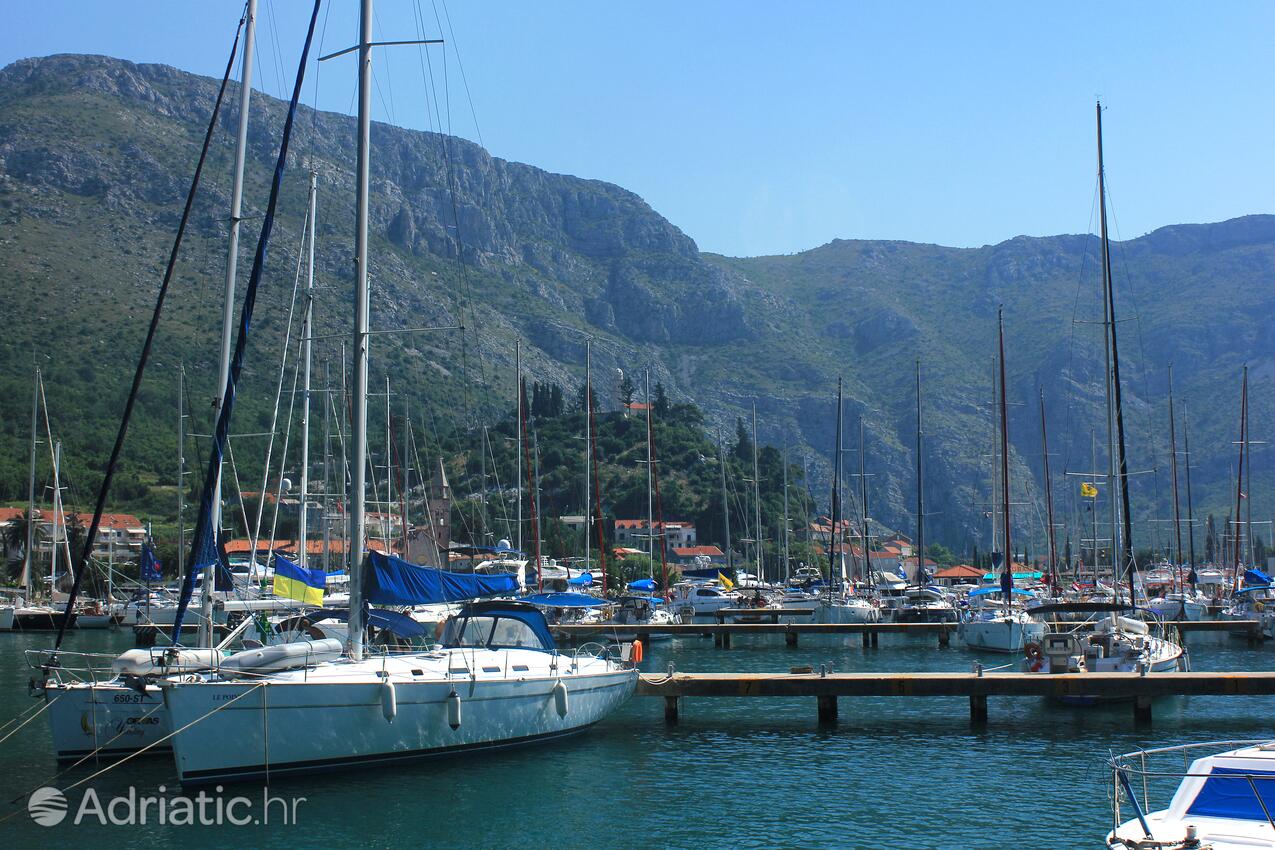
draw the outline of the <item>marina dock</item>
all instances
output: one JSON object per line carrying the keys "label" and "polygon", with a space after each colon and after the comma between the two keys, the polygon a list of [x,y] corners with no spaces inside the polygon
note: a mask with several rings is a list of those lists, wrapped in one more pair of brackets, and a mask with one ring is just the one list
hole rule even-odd
{"label": "marina dock", "polygon": [[637,696],[665,698],[665,720],[673,722],[679,718],[681,699],[689,697],[815,697],[819,723],[836,722],[840,697],[968,697],[971,722],[988,722],[988,697],[1003,697],[1132,699],[1135,723],[1150,723],[1152,699],[1168,696],[1275,696],[1275,671],[1249,672],[1091,673],[1034,674],[1019,672],[826,673],[802,667],[799,673],[696,673],[642,674],[637,687]]}
{"label": "marina dock", "polygon": [[[844,623],[834,624],[799,622],[801,623],[726,623],[642,624],[611,626],[565,624],[551,627],[556,637],[569,640],[606,639],[618,634],[642,638],[652,634],[671,635],[679,637],[712,636],[716,647],[730,648],[732,636],[784,635],[786,644],[792,647],[798,646],[798,635],[823,635],[860,634],[864,647],[878,647],[880,634],[907,635],[936,634],[940,646],[949,646],[958,626],[954,623]],[[1241,634],[1253,645],[1263,639],[1260,622],[1253,620],[1228,620],[1224,621],[1169,621],[1164,623],[1165,629],[1183,638],[1191,632],[1220,632]]]}

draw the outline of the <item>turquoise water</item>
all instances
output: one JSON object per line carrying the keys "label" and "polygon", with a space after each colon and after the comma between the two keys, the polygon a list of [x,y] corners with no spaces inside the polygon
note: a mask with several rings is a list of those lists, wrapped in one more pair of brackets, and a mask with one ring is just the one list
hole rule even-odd
{"label": "turquoise water", "polygon": [[[57,778],[43,716],[0,745],[0,835],[0,847],[79,846],[96,850],[121,844],[161,846],[360,847],[802,847],[1100,847],[1110,819],[1104,757],[1108,752],[1193,741],[1275,736],[1275,721],[1268,698],[1191,697],[1157,700],[1152,727],[1134,729],[1129,705],[1070,710],[1038,699],[991,699],[988,725],[972,729],[966,699],[841,699],[838,726],[818,728],[814,700],[684,699],[680,723],[665,725],[661,699],[636,698],[593,730],[566,742],[478,757],[438,760],[389,769],[325,774],[270,783],[269,795],[296,802],[296,823],[280,823],[285,803],[272,803],[270,825],[160,826],[153,824],[124,826],[87,822],[40,827],[27,814],[26,794],[43,784],[64,787],[94,772],[88,764]],[[733,649],[715,649],[709,639],[676,640],[651,646],[643,669],[699,671],[786,671],[793,665],[830,663],[839,671],[968,670],[975,656],[957,645],[942,649],[934,638],[882,636],[880,648],[865,651],[857,638],[802,638],[802,646],[788,649],[777,636],[735,640]],[[67,793],[73,813],[91,787],[104,804],[117,795],[178,795],[168,758],[137,759]],[[32,706],[21,649],[47,645],[44,636],[0,635],[0,724]],[[1189,644],[1195,669],[1270,669],[1274,647],[1253,649],[1223,636],[1193,635]],[[71,650],[125,649],[131,632],[73,634]],[[236,784],[218,796],[250,798],[235,812],[260,815],[262,787]],[[1008,660],[988,654],[989,667]]]}

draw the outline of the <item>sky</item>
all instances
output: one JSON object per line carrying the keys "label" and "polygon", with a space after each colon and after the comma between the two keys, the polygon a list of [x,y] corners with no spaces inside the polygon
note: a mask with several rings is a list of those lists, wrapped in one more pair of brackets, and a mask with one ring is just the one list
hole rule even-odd
{"label": "sky", "polygon": [[[494,155],[554,171],[613,182],[638,194],[706,250],[736,256],[793,253],[839,238],[894,239],[959,246],[993,244],[1015,236],[1089,232],[1095,228],[1094,101],[1101,96],[1109,189],[1117,238],[1132,238],[1162,226],[1275,211],[1275,172],[1268,163],[1275,127],[1271,82],[1275,80],[1275,3],[1246,3],[748,2],[436,0],[377,0],[377,38],[387,40],[446,36],[443,46],[378,48],[373,118],[413,128],[444,129],[480,142]],[[0,42],[0,63],[52,53],[97,53],[220,77],[243,4],[234,2],[63,2],[10,4]],[[295,0],[260,0],[256,88],[283,97],[295,72],[310,4]],[[348,56],[308,68],[305,103],[350,114],[354,106],[354,61]],[[355,0],[332,0],[321,14],[322,54],[353,44],[358,10]]]}

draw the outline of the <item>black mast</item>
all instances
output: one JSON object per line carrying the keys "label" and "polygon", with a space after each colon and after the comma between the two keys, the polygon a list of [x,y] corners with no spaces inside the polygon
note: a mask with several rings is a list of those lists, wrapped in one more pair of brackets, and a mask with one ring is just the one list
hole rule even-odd
{"label": "black mast", "polygon": [[916,396],[917,406],[916,410],[917,430],[916,456],[917,494],[917,551],[918,562],[915,576],[918,585],[926,583],[928,579],[925,568],[924,507],[923,441],[921,384],[920,379],[920,359],[916,363]]}
{"label": "black mast", "polygon": [[1001,587],[1008,604],[1013,584],[1009,466],[1009,445],[1007,415],[1007,390],[1002,307],[998,312],[999,381],[1001,390],[999,407],[1001,439],[1002,506],[1004,553],[1004,566],[1001,578]]}
{"label": "black mast", "polygon": [[1137,566],[1134,556],[1129,492],[1125,434],[1123,418],[1121,382],[1117,337],[1117,323],[1114,302],[1114,290],[1111,272],[1110,248],[1105,198],[1105,174],[1103,156],[1101,114],[1102,108],[1099,101],[1096,105],[1098,154],[1100,216],[1104,293],[1109,323],[1111,363],[1111,377],[1114,399],[1118,454],[1118,474],[1122,513],[1122,559],[1128,574],[1131,606],[1135,604],[1134,583]]}

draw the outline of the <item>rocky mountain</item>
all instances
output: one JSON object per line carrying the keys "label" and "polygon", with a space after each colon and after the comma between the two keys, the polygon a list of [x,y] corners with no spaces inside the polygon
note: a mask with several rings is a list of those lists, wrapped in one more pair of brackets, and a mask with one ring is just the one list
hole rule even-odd
{"label": "rocky mountain", "polygon": [[[620,369],[631,375],[648,366],[674,397],[693,400],[728,434],[756,401],[762,440],[806,456],[821,502],[831,455],[835,377],[847,378],[848,448],[857,447],[857,417],[864,418],[872,513],[891,526],[912,527],[915,361],[922,361],[930,535],[962,549],[985,544],[992,420],[989,408],[997,307],[1006,311],[1015,513],[1036,548],[1042,535],[1038,393],[1045,390],[1059,517],[1073,526],[1089,522],[1064,472],[1089,469],[1093,428],[1098,468],[1105,468],[1098,248],[1094,236],[1021,237],[971,250],[899,242],[840,240],[792,256],[736,258],[709,255],[634,194],[616,186],[501,160],[466,140],[375,124],[372,135],[373,325],[379,330],[462,327],[375,336],[372,385],[381,388],[388,373],[395,409],[407,402],[431,429],[482,424],[511,405],[514,340],[523,339],[524,364],[533,377],[574,386],[582,380],[585,340],[591,337],[599,396],[614,406]],[[0,288],[6,331],[0,339],[0,500],[24,495],[32,364],[44,369],[54,435],[64,441],[73,495],[86,496],[110,441],[216,91],[216,82],[171,68],[89,55],[22,60],[0,71]],[[1254,439],[1264,438],[1275,362],[1265,324],[1275,300],[1275,216],[1252,216],[1216,224],[1171,226],[1115,246],[1113,261],[1140,542],[1166,538],[1169,497],[1166,393],[1168,364],[1190,423],[1197,513],[1228,511],[1241,366],[1250,365]],[[339,387],[342,339],[351,313],[354,132],[351,117],[301,110],[261,303],[240,428],[245,435],[268,427],[297,262],[309,170],[319,175],[317,357]],[[121,498],[156,501],[175,473],[176,372],[184,364],[191,387],[193,430],[206,432],[219,333],[235,97],[228,96],[130,448]],[[284,106],[254,94],[245,203],[253,217],[264,207]],[[1251,496],[1259,513],[1275,506],[1269,462],[1258,448]],[[246,436],[236,442],[247,479],[259,475],[261,448]],[[240,279],[245,281],[259,219],[247,221]]]}

